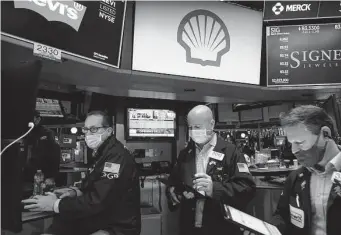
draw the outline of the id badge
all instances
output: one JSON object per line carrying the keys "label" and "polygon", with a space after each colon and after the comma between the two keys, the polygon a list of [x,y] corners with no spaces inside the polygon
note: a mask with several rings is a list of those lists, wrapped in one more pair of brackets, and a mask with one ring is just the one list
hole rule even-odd
{"label": "id badge", "polygon": [[331,179],[333,183],[338,185],[341,186],[341,172],[334,172]]}
{"label": "id badge", "polygon": [[220,161],[222,161],[225,155],[223,153],[215,152],[217,151],[212,151],[209,155],[210,158]]}
{"label": "id badge", "polygon": [[290,219],[292,224],[299,228],[304,228],[304,211],[300,209],[294,207],[290,205],[289,204],[290,208]]}

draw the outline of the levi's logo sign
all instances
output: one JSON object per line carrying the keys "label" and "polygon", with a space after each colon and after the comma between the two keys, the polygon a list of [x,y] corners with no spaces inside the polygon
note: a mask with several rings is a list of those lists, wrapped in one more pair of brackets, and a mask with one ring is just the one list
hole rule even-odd
{"label": "levi's logo sign", "polygon": [[39,14],[45,18],[49,21],[58,21],[67,24],[73,28],[78,31],[84,16],[86,9],[87,8],[83,5],[74,1],[64,1],[42,0],[18,0],[14,1],[14,8],[22,8],[31,10]]}

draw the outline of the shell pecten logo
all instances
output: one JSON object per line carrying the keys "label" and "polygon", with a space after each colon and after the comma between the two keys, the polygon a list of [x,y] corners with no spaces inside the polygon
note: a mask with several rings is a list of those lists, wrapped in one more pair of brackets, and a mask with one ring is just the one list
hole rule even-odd
{"label": "shell pecten logo", "polygon": [[199,9],[191,12],[184,16],[179,25],[177,35],[177,42],[186,50],[186,62],[189,63],[199,64],[203,66],[213,66],[220,67],[222,56],[230,50],[230,36],[227,28],[223,21],[215,14],[211,11]]}

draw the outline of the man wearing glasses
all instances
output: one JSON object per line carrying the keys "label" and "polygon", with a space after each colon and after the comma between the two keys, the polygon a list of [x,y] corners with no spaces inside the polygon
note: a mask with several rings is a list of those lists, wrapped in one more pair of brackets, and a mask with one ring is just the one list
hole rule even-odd
{"label": "man wearing glasses", "polygon": [[104,112],[98,111],[88,113],[83,130],[86,142],[88,147],[94,150],[95,163],[83,180],[80,188],[73,187],[56,191],[45,196],[37,196],[32,199],[25,200],[24,203],[33,203],[24,207],[33,211],[52,211],[56,213],[52,226],[48,229],[47,233],[55,235],[81,235],[92,234],[139,235],[141,223],[140,206],[140,194],[139,179],[134,159],[127,149],[117,140],[113,134],[112,121],[110,116]]}

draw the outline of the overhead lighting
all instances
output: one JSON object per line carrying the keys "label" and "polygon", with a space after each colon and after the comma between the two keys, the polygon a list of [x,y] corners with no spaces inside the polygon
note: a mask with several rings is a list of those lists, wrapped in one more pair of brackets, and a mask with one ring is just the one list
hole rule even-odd
{"label": "overhead lighting", "polygon": [[128,96],[131,97],[151,98],[154,99],[163,99],[174,100],[176,99],[176,95],[175,93],[165,92],[144,91],[142,91],[144,90],[128,90]]}
{"label": "overhead lighting", "polygon": [[220,100],[219,97],[208,96],[204,96],[204,101],[207,103],[219,103]]}
{"label": "overhead lighting", "polygon": [[71,129],[71,133],[74,134],[75,134],[79,131],[78,130],[76,127],[72,127]]}

